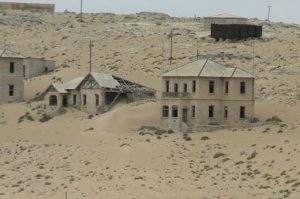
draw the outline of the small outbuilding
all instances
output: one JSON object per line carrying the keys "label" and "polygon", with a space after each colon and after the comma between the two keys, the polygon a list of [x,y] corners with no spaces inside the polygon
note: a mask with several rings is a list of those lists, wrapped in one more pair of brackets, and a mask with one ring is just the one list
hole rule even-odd
{"label": "small outbuilding", "polygon": [[206,29],[210,29],[212,24],[246,24],[248,23],[248,19],[247,18],[234,15],[226,13],[222,13],[224,14],[220,14],[208,17],[204,17],[204,28]]}

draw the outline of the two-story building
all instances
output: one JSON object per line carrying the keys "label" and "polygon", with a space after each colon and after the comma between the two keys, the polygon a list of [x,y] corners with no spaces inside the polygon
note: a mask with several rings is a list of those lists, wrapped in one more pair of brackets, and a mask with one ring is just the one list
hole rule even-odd
{"label": "two-story building", "polygon": [[161,126],[165,129],[171,129],[177,131],[181,131],[185,129],[196,130],[208,125],[234,125],[243,123],[254,117],[255,96],[254,95],[255,77],[251,74],[239,68],[224,66],[210,60],[198,60],[170,71],[162,75],[163,83],[163,91],[161,101]]}

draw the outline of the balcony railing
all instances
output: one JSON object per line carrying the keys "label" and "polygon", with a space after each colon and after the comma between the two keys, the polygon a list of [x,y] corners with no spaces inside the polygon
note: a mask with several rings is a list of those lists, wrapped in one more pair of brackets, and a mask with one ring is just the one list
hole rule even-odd
{"label": "balcony railing", "polygon": [[164,92],[162,95],[163,98],[185,98],[190,97],[190,93],[184,92]]}

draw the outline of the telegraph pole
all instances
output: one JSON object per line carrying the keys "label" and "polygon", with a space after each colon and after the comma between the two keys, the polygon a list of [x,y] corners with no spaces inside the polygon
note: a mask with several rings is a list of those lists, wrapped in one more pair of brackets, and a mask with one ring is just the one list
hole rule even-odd
{"label": "telegraph pole", "polygon": [[254,76],[255,72],[255,59],[254,61],[255,57],[255,43],[253,39],[253,52],[251,53],[253,53],[252,57],[253,55],[252,60],[253,58],[252,63],[252,72]]}
{"label": "telegraph pole", "polygon": [[82,13],[83,8],[83,4],[82,0],[81,0],[80,9],[80,17],[82,22],[83,18],[83,11]]}
{"label": "telegraph pole", "polygon": [[91,74],[92,70],[92,42],[90,39],[89,49],[90,47],[90,64],[89,71]]}
{"label": "telegraph pole", "polygon": [[266,20],[270,21],[270,17],[271,9],[272,6],[268,6],[268,19]]}
{"label": "telegraph pole", "polygon": [[170,53],[170,59],[169,57],[170,61],[170,65],[172,65],[173,55],[173,30],[171,30],[170,38],[171,42]]}

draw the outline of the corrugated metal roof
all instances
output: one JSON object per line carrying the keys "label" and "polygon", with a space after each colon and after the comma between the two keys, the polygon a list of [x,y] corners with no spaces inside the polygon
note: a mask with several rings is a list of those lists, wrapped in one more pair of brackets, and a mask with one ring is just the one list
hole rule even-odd
{"label": "corrugated metal roof", "polygon": [[72,90],[76,89],[82,81],[84,78],[85,77],[79,77],[74,79],[73,79],[63,84],[65,89]]}
{"label": "corrugated metal roof", "polygon": [[194,62],[187,64],[176,69],[170,71],[162,75],[164,77],[224,77],[243,78],[255,78],[253,75],[247,72],[237,68],[232,67],[228,67],[209,60],[208,60],[201,59]]}
{"label": "corrugated metal roof", "polygon": [[51,86],[52,86],[56,89],[58,93],[67,93],[69,92],[65,89],[65,85],[61,83],[52,83]]}
{"label": "corrugated metal roof", "polygon": [[118,81],[114,79],[112,75],[111,74],[97,73],[92,72],[91,75],[99,85],[100,86],[104,88],[110,88],[114,89],[119,87],[120,85]]}
{"label": "corrugated metal roof", "polygon": [[232,14],[226,13],[222,13],[220,14],[219,14],[208,17],[206,18],[223,18],[238,19],[246,19],[248,18],[237,16]]}
{"label": "corrugated metal roof", "polygon": [[11,51],[7,49],[0,49],[0,57],[3,58],[24,58],[23,56],[15,52]]}

